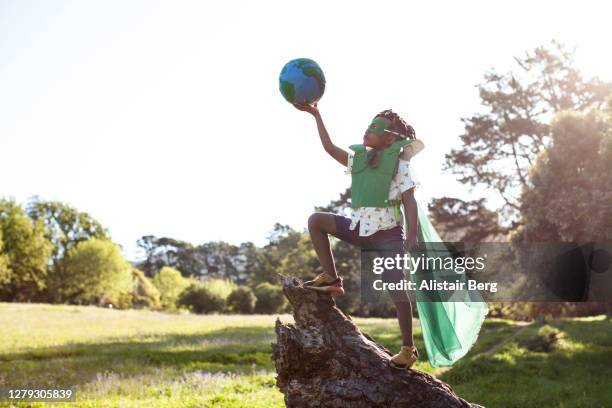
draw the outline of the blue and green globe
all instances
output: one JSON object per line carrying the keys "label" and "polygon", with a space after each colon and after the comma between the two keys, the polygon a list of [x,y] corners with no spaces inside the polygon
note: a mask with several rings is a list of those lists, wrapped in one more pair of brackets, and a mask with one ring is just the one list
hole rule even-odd
{"label": "blue and green globe", "polygon": [[309,104],[318,101],[323,95],[325,88],[325,78],[322,70],[318,64],[311,59],[305,58],[298,58],[287,62],[281,71],[279,79],[279,85],[280,91],[284,98],[290,103]]}

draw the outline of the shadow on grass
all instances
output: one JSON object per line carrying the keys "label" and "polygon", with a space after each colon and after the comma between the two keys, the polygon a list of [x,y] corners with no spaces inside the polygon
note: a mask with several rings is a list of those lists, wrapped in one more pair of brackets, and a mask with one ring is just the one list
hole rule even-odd
{"label": "shadow on grass", "polygon": [[[19,385],[42,383],[48,378],[56,383],[71,384],[87,381],[101,373],[112,372],[127,376],[132,376],[154,372],[158,370],[179,375],[183,372],[193,371],[220,372],[242,374],[259,370],[274,371],[274,366],[271,356],[271,343],[276,341],[274,328],[264,326],[258,327],[231,326],[199,334],[168,334],[100,341],[95,343],[74,341],[73,343],[57,346],[31,349],[14,353],[0,353],[0,372],[13,373],[5,379]],[[402,345],[399,330],[395,324],[367,325],[363,329],[376,340],[392,351],[398,349]],[[417,327],[415,334],[415,343],[423,352],[422,369],[431,372],[420,333]]]}
{"label": "shadow on grass", "polygon": [[5,381],[13,380],[21,386],[44,376],[58,376],[57,380],[69,384],[90,378],[98,373],[108,371],[130,375],[158,370],[183,371],[201,370],[210,371],[243,373],[258,370],[272,370],[271,343],[275,340],[273,327],[228,327],[201,334],[179,335],[161,335],[141,341],[137,339],[124,341],[92,343],[74,343],[60,346],[48,347],[17,353],[0,354],[0,372],[13,373]]}

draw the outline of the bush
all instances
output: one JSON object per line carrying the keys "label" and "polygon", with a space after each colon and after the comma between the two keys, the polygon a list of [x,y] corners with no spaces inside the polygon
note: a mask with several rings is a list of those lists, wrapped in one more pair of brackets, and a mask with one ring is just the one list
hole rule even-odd
{"label": "bush", "polygon": [[255,291],[255,295],[257,299],[255,307],[255,312],[258,313],[269,313],[267,314],[279,313],[286,307],[286,299],[280,286],[265,282],[256,286]]}
{"label": "bush", "polygon": [[133,277],[132,306],[138,308],[152,308],[156,309],[160,307],[160,292],[150,280],[145,276],[143,272],[135,268],[132,269]]}
{"label": "bush", "polygon": [[537,335],[529,337],[519,342],[519,345],[526,348],[531,351],[540,352],[551,352],[557,345],[559,340],[562,336],[562,332],[554,327],[547,325],[543,325],[538,331]]}
{"label": "bush", "polygon": [[152,281],[156,288],[159,290],[160,294],[161,308],[168,310],[175,310],[177,306],[177,302],[181,293],[190,285],[190,281],[182,276],[181,272],[171,267],[165,266],[153,277]]}
{"label": "bush", "polygon": [[231,292],[226,301],[227,307],[229,311],[237,313],[252,313],[255,307],[257,299],[251,289],[245,286],[239,286]]}
{"label": "bush", "polygon": [[120,309],[130,309],[133,307],[134,295],[132,292],[122,292],[117,296],[113,299],[105,298],[107,297],[102,297],[99,302],[99,305]]}
{"label": "bush", "polygon": [[225,306],[225,298],[220,294],[214,291],[208,286],[198,282],[191,285],[180,294],[178,301],[179,306],[185,306],[195,313],[201,314],[221,311]]}
{"label": "bush", "polygon": [[235,290],[238,286],[234,283],[228,280],[220,279],[216,278],[206,279],[202,284],[206,287],[211,291],[217,294],[226,300],[230,293]]}
{"label": "bush", "polygon": [[123,293],[130,293],[132,289],[132,280],[131,265],[125,260],[118,247],[113,242],[106,240],[91,239],[81,242],[75,247],[70,249],[67,256],[56,271],[52,274],[56,296],[61,300],[79,304],[102,304],[111,303],[116,304]]}

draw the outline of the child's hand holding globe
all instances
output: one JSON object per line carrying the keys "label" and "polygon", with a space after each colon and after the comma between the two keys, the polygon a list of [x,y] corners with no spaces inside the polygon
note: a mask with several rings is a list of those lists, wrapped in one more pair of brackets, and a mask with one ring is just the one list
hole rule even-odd
{"label": "child's hand holding globe", "polygon": [[315,102],[311,104],[303,104],[293,103],[293,106],[297,108],[296,109],[307,112],[313,115],[313,116],[317,114],[318,112],[317,102]]}

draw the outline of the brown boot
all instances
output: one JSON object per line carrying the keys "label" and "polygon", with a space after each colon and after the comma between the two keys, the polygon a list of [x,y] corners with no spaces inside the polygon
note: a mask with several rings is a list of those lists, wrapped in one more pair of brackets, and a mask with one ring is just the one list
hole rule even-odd
{"label": "brown boot", "polygon": [[396,354],[389,360],[389,364],[394,368],[404,370],[412,367],[412,366],[419,356],[418,351],[415,346],[402,346],[400,352]]}
{"label": "brown boot", "polygon": [[312,280],[304,282],[303,286],[313,290],[315,290],[328,293],[332,295],[339,296],[344,295],[344,289],[342,285],[342,278],[333,276],[327,272],[323,272],[319,274]]}

